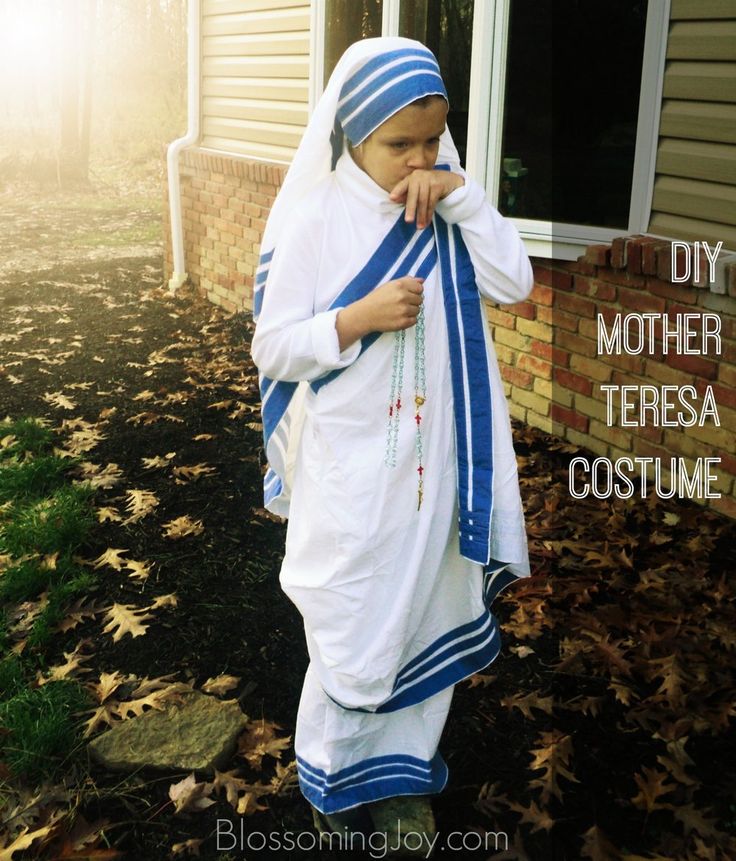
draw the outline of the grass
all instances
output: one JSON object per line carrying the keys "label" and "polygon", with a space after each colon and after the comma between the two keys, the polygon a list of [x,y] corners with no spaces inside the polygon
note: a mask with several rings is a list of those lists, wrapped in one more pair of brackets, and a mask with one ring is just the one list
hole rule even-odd
{"label": "grass", "polygon": [[4,730],[1,742],[5,762],[14,776],[34,780],[50,775],[65,760],[72,754],[79,741],[79,723],[77,714],[89,706],[89,697],[83,688],[75,682],[60,680],[35,688],[20,687],[12,697],[0,704],[0,727]]}
{"label": "grass", "polygon": [[[48,776],[77,749],[81,731],[78,713],[88,705],[88,695],[80,685],[67,680],[35,685],[34,663],[44,662],[43,650],[54,635],[71,601],[95,588],[95,574],[80,567],[73,557],[87,539],[96,520],[91,505],[92,489],[87,485],[70,483],[68,472],[76,462],[52,455],[53,434],[43,422],[26,418],[0,423],[0,553],[5,557],[0,573],[0,654],[5,654],[0,661],[0,755],[13,776],[33,781]],[[45,600],[26,637],[26,648],[18,655],[11,653],[12,640],[7,621],[8,610],[20,603],[37,601],[43,596]]]}
{"label": "grass", "polygon": [[89,502],[93,492],[87,485],[64,485],[43,498],[15,503],[4,512],[3,521],[0,525],[0,551],[19,557],[28,554],[51,554],[70,555],[83,543],[95,521]]}
{"label": "grass", "polygon": [[[53,435],[46,422],[41,420],[30,418],[24,418],[15,421],[9,420],[0,421],[0,460],[24,452],[37,455],[49,449],[52,445]],[[7,444],[3,446],[1,442],[5,440]]]}
{"label": "grass", "polygon": [[51,455],[40,455],[23,461],[13,458],[6,458],[0,465],[0,503],[15,499],[39,498],[65,484],[65,473],[70,469],[70,460]]}

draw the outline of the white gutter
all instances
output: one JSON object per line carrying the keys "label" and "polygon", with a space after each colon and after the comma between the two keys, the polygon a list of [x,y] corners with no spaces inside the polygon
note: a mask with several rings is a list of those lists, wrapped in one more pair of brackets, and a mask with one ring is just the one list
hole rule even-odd
{"label": "white gutter", "polygon": [[178,163],[179,154],[183,149],[196,143],[199,137],[200,113],[199,99],[200,93],[200,32],[201,28],[200,7],[200,0],[188,0],[187,27],[187,73],[188,103],[187,107],[188,125],[186,134],[169,145],[167,152],[167,167],[171,237],[173,257],[173,274],[169,282],[169,288],[172,292],[178,289],[187,279],[182,221],[179,168]]}

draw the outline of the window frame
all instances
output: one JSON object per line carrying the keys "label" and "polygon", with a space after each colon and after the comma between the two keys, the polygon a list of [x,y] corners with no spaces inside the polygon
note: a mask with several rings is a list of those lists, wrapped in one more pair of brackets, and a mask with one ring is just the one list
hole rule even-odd
{"label": "window frame", "polygon": [[[619,229],[510,217],[520,232],[530,256],[568,260],[577,259],[589,244],[608,244],[616,237],[647,232],[651,213],[671,0],[649,0],[647,12],[629,217],[627,227]],[[498,205],[502,153],[503,119],[510,4],[511,0],[483,0],[475,3],[473,23],[466,168],[469,174],[482,184],[491,203]],[[311,110],[321,92],[325,37],[324,3],[312,2],[312,48],[310,64]],[[398,35],[401,0],[383,0],[382,17],[382,32],[384,36]]]}

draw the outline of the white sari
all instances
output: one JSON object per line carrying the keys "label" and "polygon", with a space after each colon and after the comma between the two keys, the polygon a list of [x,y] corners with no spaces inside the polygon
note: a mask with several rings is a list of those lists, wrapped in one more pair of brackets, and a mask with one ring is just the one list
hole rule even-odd
{"label": "white sari", "polygon": [[[488,665],[498,654],[501,640],[490,602],[508,583],[529,574],[525,532],[507,409],[481,297],[507,303],[522,300],[531,288],[531,268],[516,230],[487,203],[482,188],[470,179],[438,204],[433,225],[420,232],[403,220],[403,209],[344,153],[336,166],[307,188],[297,156],[288,218],[280,205],[273,230],[264,239],[259,286],[265,286],[252,353],[261,373],[265,435],[270,468],[265,480],[266,505],[290,518],[280,583],[303,615],[310,660],[299,709],[295,743],[302,791],[313,805],[326,814],[385,797],[439,792],[448,774],[437,748],[455,683]],[[398,375],[395,333],[376,334],[340,352],[334,324],[338,309],[389,279],[405,275],[424,276],[425,350],[415,351],[415,329],[406,331],[403,375]],[[427,396],[421,410],[423,496],[418,507],[417,427],[413,410],[415,359],[423,357]],[[396,379],[405,409],[393,443],[388,429],[392,379]],[[440,160],[461,174],[449,134],[444,136]],[[408,40],[365,40],[393,46]]]}

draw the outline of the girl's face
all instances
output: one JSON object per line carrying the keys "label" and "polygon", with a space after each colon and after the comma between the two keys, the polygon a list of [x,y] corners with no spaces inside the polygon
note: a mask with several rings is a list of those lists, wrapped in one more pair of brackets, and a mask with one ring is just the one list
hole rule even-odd
{"label": "girl's face", "polygon": [[448,106],[444,98],[437,96],[422,104],[413,103],[400,110],[381,125],[358,146],[351,149],[353,159],[382,189],[389,192],[403,179],[417,169],[430,170],[434,167],[439,149],[439,138],[445,128]]}

